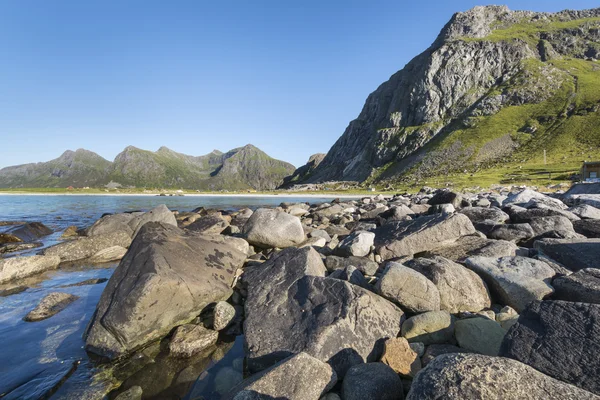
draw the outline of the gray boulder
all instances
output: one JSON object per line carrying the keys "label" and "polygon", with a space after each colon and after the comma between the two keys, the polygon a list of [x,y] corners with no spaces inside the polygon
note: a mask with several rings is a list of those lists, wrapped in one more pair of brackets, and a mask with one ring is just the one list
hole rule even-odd
{"label": "gray boulder", "polygon": [[454,336],[454,328],[455,318],[446,311],[432,311],[416,315],[406,320],[402,326],[401,333],[402,337],[406,338],[410,342],[421,342],[426,345],[447,343],[452,341]]}
{"label": "gray boulder", "polygon": [[431,257],[435,255],[447,258],[453,261],[461,261],[468,257],[473,256],[493,257],[512,256],[516,255],[518,248],[515,243],[503,240],[496,240],[488,239],[472,235],[474,236],[464,236],[452,243],[444,245],[422,254],[424,256]]}
{"label": "gray boulder", "polygon": [[555,290],[553,298],[563,300],[576,302],[593,303],[600,304],[600,269],[592,268],[587,268],[579,271],[568,276],[562,276],[554,279],[552,285]]}
{"label": "gray boulder", "polygon": [[549,284],[556,271],[542,261],[530,258],[517,256],[513,257],[492,258],[484,257],[471,257],[465,260],[466,266],[481,276],[487,284],[494,299],[502,304],[510,306],[519,312],[525,308],[531,301],[543,299],[553,293],[553,288]]}
{"label": "gray boulder", "polygon": [[600,238],[600,220],[596,219],[587,219],[585,220],[573,221],[573,227],[576,232],[588,238]]}
{"label": "gray boulder", "polygon": [[377,360],[382,350],[382,339],[397,336],[403,319],[403,312],[390,302],[366,290],[341,280],[324,278],[325,268],[318,254],[311,248],[288,248],[261,265],[245,270],[244,282],[247,286],[248,296],[245,303],[246,319],[244,323],[248,368],[254,372],[262,370],[293,354],[305,352],[322,361],[329,363],[340,377],[355,363]]}
{"label": "gray boulder", "polygon": [[377,253],[385,260],[396,257],[408,256],[437,248],[446,243],[450,243],[463,236],[475,233],[475,229],[469,218],[462,214],[445,215],[441,214],[423,217],[409,221],[391,222],[387,223],[376,230],[375,245]]}
{"label": "gray boulder", "polygon": [[213,330],[208,329],[201,325],[185,324],[177,327],[169,343],[169,351],[172,356],[183,358],[189,358],[199,353],[217,342],[218,336],[218,332]]}
{"label": "gray boulder", "polygon": [[537,236],[551,231],[568,232],[575,233],[572,222],[566,218],[562,216],[549,216],[547,217],[542,217],[534,218],[529,221],[529,224],[533,230],[536,237]]}
{"label": "gray boulder", "polygon": [[269,399],[305,400],[318,400],[328,390],[336,384],[337,377],[331,366],[305,353],[301,352],[285,359],[265,370],[251,376],[236,386],[225,396],[223,400],[246,400]]}
{"label": "gray boulder", "polygon": [[500,348],[506,332],[500,324],[487,318],[475,317],[456,321],[455,326],[455,337],[460,347],[469,350],[486,355],[495,356],[499,354]]}
{"label": "gray boulder", "polygon": [[114,231],[116,232],[100,234],[88,237],[82,237],[55,245],[42,250],[42,254],[48,256],[59,256],[62,262],[68,262],[88,259],[102,250],[116,246],[127,248],[130,246],[132,240],[130,234],[124,231]]}
{"label": "gray boulder", "polygon": [[117,214],[112,214],[103,216],[92,225],[84,230],[84,236],[94,236],[113,233],[119,231],[123,231],[128,233],[132,238],[134,230],[128,224],[137,216],[143,213],[119,213]]}
{"label": "gray boulder", "polygon": [[247,241],[251,244],[261,247],[271,248],[272,247],[283,248],[301,244],[305,239],[305,235],[299,218],[283,212],[269,209],[262,208],[255,211],[243,227],[242,232]]}
{"label": "gray boulder", "polygon": [[532,238],[536,235],[534,231],[529,223],[517,223],[513,224],[507,224],[497,225],[492,228],[489,233],[487,233],[488,238],[516,242]]}
{"label": "gray boulder", "polygon": [[378,294],[391,301],[399,305],[402,309],[412,313],[418,313],[430,311],[438,311],[440,308],[440,294],[433,282],[428,279],[422,274],[399,263],[389,262],[376,285],[376,290]]}
{"label": "gray boulder", "polygon": [[433,400],[442,399],[453,400],[476,399],[514,399],[535,400],[539,399],[558,400],[596,400],[597,396],[573,386],[547,376],[526,365],[511,359],[474,354],[447,354],[436,358],[414,378],[407,400]]}
{"label": "gray boulder", "polygon": [[519,192],[511,193],[503,202],[503,206],[506,206],[510,204],[526,204],[533,199],[538,199],[541,201],[545,201],[555,205],[557,207],[563,208],[564,207],[566,208],[560,200],[551,198],[543,194],[530,189],[525,189]]}
{"label": "gray boulder", "polygon": [[180,229],[169,224],[152,222],[144,225],[136,236],[131,247],[113,274],[103,292],[86,335],[86,350],[110,358],[115,358],[129,352],[150,341],[164,336],[174,327],[192,320],[210,303],[227,299],[232,293],[231,287],[236,271],[244,262],[246,255],[227,243],[218,241],[199,235],[187,235]]}
{"label": "gray boulder", "polygon": [[30,242],[35,241],[43,237],[53,233],[53,231],[45,225],[39,222],[31,222],[11,228],[4,232],[5,233],[12,235],[18,238],[24,242]]}
{"label": "gray boulder", "polygon": [[401,379],[393,369],[386,365],[380,362],[375,362],[356,365],[349,369],[343,381],[342,388],[342,400],[404,400],[404,394]]}
{"label": "gray boulder", "polygon": [[355,231],[342,240],[334,251],[337,255],[342,257],[349,256],[363,257],[369,254],[375,238],[375,234],[373,232],[361,231]]}
{"label": "gray boulder", "polygon": [[576,206],[569,208],[569,212],[570,211],[582,219],[600,219],[600,209],[599,209],[587,204],[581,204]]}
{"label": "gray boulder", "polygon": [[586,268],[597,268],[600,257],[600,239],[546,239],[534,242],[534,248],[572,271],[577,271]]}
{"label": "gray boulder", "polygon": [[409,261],[404,265],[421,273],[435,285],[439,292],[440,298],[440,309],[445,310],[451,313],[456,313],[465,311],[476,312],[490,307],[491,302],[487,286],[477,274],[461,265],[439,256],[435,256],[432,258],[417,258]]}
{"label": "gray boulder", "polygon": [[168,209],[166,205],[162,204],[145,213],[137,215],[128,223],[129,227],[133,230],[133,237],[135,237],[143,225],[149,222],[159,222],[177,227],[177,222],[175,217],[173,213]]}
{"label": "gray boulder", "polygon": [[462,201],[463,199],[461,195],[455,192],[447,190],[439,190],[428,200],[427,204],[432,205],[447,204],[451,204],[457,209],[461,207]]}
{"label": "gray boulder", "polygon": [[60,263],[60,257],[56,256],[34,255],[36,256],[23,256],[4,259],[0,259],[0,284],[14,280],[23,278],[50,270],[57,268]]}
{"label": "gray boulder", "polygon": [[113,246],[101,250],[86,260],[92,263],[105,263],[119,260],[123,258],[127,251],[127,249],[123,247],[119,246]]}
{"label": "gray boulder", "polygon": [[594,304],[559,301],[535,301],[520,316],[518,320],[507,333],[500,352],[500,356],[512,358],[530,366],[543,373],[559,380],[569,383],[596,394],[600,394],[600,342],[598,338],[600,331],[600,305]]}
{"label": "gray boulder", "polygon": [[494,207],[464,207],[459,212],[465,215],[474,223],[481,222],[486,220],[490,220],[499,223],[504,223],[510,219],[509,215],[498,208]]}
{"label": "gray boulder", "polygon": [[202,217],[198,219],[186,227],[188,230],[202,233],[211,234],[220,234],[229,226],[229,222],[222,217],[221,213],[214,213]]}

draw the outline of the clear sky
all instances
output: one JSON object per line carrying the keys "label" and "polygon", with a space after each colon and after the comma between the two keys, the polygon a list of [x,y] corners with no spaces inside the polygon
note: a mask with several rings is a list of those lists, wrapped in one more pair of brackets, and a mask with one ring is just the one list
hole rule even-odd
{"label": "clear sky", "polygon": [[[0,0],[0,166],[51,160],[67,149],[87,148],[111,160],[128,144],[154,151],[163,145],[185,154],[200,155],[215,149],[225,150],[251,143],[277,158],[301,166],[312,153],[326,152],[360,111],[368,94],[414,57],[428,47],[454,12],[489,3],[478,1],[274,0],[205,1],[103,0]],[[505,1],[509,8],[552,11],[598,7],[598,2],[585,0]]]}

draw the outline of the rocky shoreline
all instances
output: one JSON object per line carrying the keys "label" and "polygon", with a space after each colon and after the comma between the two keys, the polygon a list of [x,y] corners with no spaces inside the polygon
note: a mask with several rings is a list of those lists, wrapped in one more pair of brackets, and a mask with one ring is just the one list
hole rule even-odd
{"label": "rocky shoreline", "polygon": [[[473,194],[423,188],[418,194],[375,196],[320,204],[282,203],[279,207],[228,211],[198,208],[190,212],[173,212],[163,205],[149,211],[105,215],[87,228],[72,227],[62,243],[41,250],[39,255],[0,258],[0,283],[14,286],[3,291],[6,296],[17,293],[24,278],[75,263],[120,262],[105,287],[84,336],[86,349],[99,366],[120,363],[157,342],[168,356],[184,365],[225,337],[237,337],[244,342],[243,374],[232,374],[218,390],[222,399],[436,399],[495,398],[600,399],[600,209],[567,196],[547,195],[528,188],[514,188]],[[59,290],[46,295],[26,319],[30,325],[62,312],[80,299]],[[1,246],[36,243],[47,232],[42,225],[16,223],[0,237]],[[92,398],[159,398],[142,385],[125,384]]]}

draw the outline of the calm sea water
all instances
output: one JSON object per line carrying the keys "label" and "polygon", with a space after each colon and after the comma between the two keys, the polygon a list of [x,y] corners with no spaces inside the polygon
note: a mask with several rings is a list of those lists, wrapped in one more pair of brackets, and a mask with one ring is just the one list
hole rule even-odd
{"label": "calm sea water", "polygon": [[[91,278],[110,278],[117,264],[83,265],[73,267],[64,267],[18,282],[28,287],[24,292],[0,298],[0,342],[2,346],[0,353],[0,397],[8,399],[36,399],[52,393],[52,399],[71,399],[94,398],[108,386],[121,383],[124,388],[136,385],[144,387],[144,397],[162,399],[217,399],[241,378],[244,353],[242,336],[220,343],[197,359],[176,363],[159,349],[146,349],[144,353],[135,356],[123,366],[115,367],[111,374],[101,373],[103,367],[93,362],[85,351],[82,336],[106,283],[92,285],[65,287]],[[189,211],[197,207],[228,209],[247,207],[275,206],[283,202],[323,203],[333,198],[290,197],[211,196],[207,197],[110,196],[60,195],[52,196],[18,195],[0,195],[0,221],[40,221],[56,232],[43,239],[44,247],[59,242],[62,230],[71,225],[82,227],[88,226],[105,213],[150,209],[164,203],[172,210]],[[66,292],[79,296],[78,300],[56,315],[40,322],[26,322],[22,319],[44,296],[54,291]],[[0,285],[0,290],[16,285]],[[68,380],[60,382],[69,370]],[[40,249],[34,249],[28,253],[35,253]]]}

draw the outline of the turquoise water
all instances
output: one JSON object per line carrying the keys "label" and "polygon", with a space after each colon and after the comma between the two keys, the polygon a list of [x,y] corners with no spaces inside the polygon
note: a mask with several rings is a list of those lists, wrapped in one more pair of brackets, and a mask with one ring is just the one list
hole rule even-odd
{"label": "turquoise water", "polygon": [[[83,333],[92,315],[106,283],[67,287],[63,286],[94,278],[110,278],[117,263],[101,265],[81,265],[74,267],[65,267],[26,279],[18,284],[27,286],[26,291],[6,297],[0,297],[0,342],[2,346],[0,353],[0,398],[13,399],[35,399],[40,398],[69,399],[96,398],[110,383],[110,379],[98,377],[103,366],[90,359],[84,349]],[[322,203],[333,198],[297,197],[273,197],[227,196],[193,197],[50,195],[46,196],[26,195],[0,195],[0,221],[40,221],[56,232],[42,239],[44,247],[60,241],[61,230],[72,225],[83,227],[90,225],[103,214],[137,210],[147,210],[164,203],[172,210],[189,211],[197,207],[228,209],[246,207],[275,206],[283,202],[295,202]],[[243,347],[242,336],[226,338],[200,357],[182,363],[172,359],[157,345],[133,356],[122,365],[114,367],[113,377],[117,376],[123,388],[138,385],[144,388],[144,398],[169,399],[218,399],[231,386],[239,380],[242,373]],[[26,322],[21,319],[46,295],[53,291],[67,292],[79,296],[77,300],[55,316],[39,322]],[[4,284],[1,290],[16,284]],[[36,253],[39,248],[27,252]]]}

